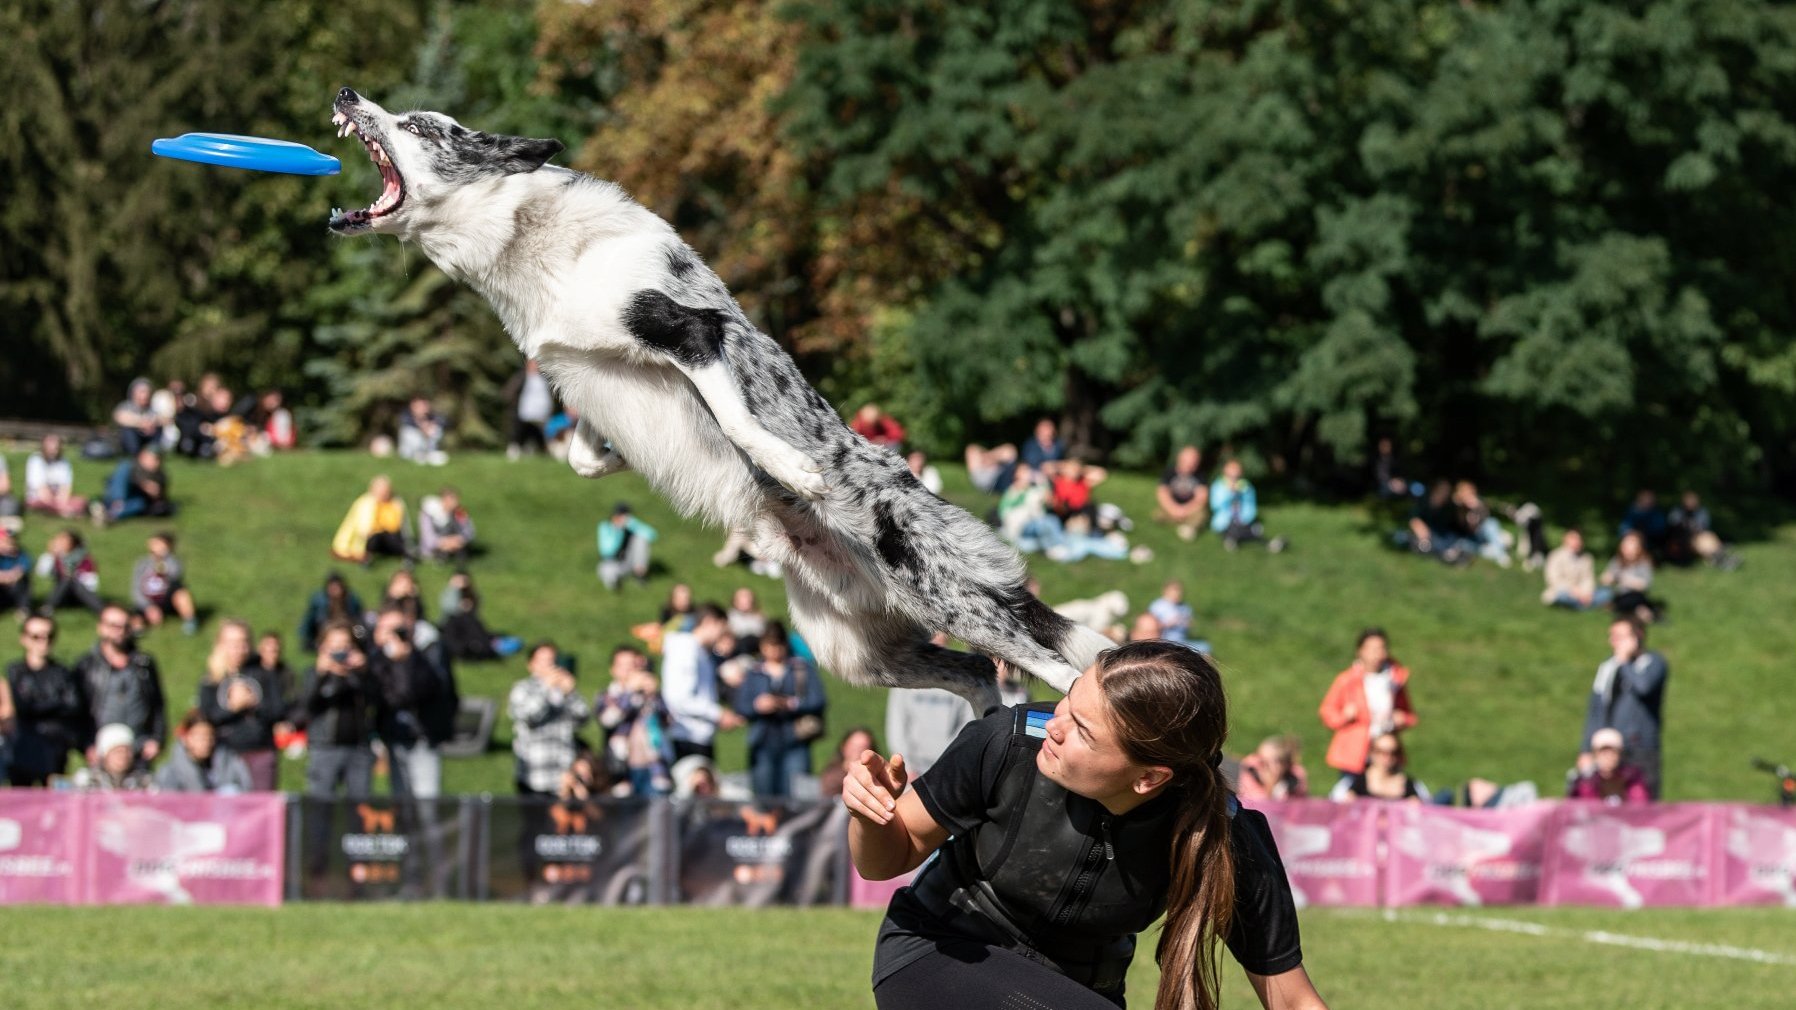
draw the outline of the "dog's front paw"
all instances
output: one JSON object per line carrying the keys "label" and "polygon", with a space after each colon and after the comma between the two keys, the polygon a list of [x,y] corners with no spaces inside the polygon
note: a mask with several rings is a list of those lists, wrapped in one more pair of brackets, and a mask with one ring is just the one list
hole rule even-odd
{"label": "dog's front paw", "polygon": [[811,501],[821,500],[832,490],[820,466],[801,453],[792,451],[768,462],[772,464],[768,469],[769,475],[783,485],[802,497]]}

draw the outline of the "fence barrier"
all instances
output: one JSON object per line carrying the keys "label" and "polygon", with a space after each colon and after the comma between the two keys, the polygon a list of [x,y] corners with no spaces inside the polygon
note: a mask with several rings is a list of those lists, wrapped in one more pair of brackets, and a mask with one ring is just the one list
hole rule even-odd
{"label": "fence barrier", "polygon": [[[535,798],[464,796],[421,801],[323,801],[278,794],[228,796],[0,790],[0,904],[222,903],[276,905],[284,901],[445,899],[569,904],[838,905],[881,907],[904,881],[868,882],[852,872],[846,849],[847,811],[839,804],[608,800],[571,805]],[[1796,811],[1739,804],[1668,804],[1646,807],[1550,802],[1490,811],[1416,805],[1303,801],[1250,803],[1267,816],[1299,906],[1576,905],[1620,907],[1796,904]]]}

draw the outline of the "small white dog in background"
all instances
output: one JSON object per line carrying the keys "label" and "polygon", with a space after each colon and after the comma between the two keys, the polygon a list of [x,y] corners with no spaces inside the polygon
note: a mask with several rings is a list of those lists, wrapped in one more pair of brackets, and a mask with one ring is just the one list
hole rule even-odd
{"label": "small white dog in background", "polygon": [[[334,102],[333,122],[362,141],[383,176],[383,192],[371,207],[333,214],[329,226],[340,234],[379,233],[414,242],[445,272],[486,296],[523,354],[533,358],[581,419],[567,461],[587,478],[633,468],[680,511],[746,535],[756,556],[783,566],[792,619],[825,667],[852,683],[955,690],[982,712],[998,701],[992,656],[1065,690],[1111,641],[1051,610],[1025,589],[1022,559],[983,523],[924,489],[899,457],[854,435],[780,347],[750,323],[722,282],[665,223],[609,182],[545,163],[563,148],[559,141],[483,134],[437,112],[391,113],[345,87]],[[951,651],[929,643],[934,631],[960,639],[978,654]]]}

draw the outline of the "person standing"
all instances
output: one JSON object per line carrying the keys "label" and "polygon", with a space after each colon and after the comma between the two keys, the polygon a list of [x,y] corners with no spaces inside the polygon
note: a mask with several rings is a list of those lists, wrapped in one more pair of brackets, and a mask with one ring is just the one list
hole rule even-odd
{"label": "person standing", "polygon": [[1354,662],[1335,678],[1318,711],[1324,725],[1335,732],[1324,760],[1344,776],[1364,773],[1372,738],[1413,728],[1417,720],[1407,689],[1409,671],[1391,656],[1387,634],[1381,628],[1368,628],[1359,635]]}
{"label": "person standing", "polygon": [[511,408],[511,422],[507,448],[507,458],[514,461],[528,451],[546,451],[545,427],[555,412],[555,399],[549,384],[535,359],[527,359],[523,369],[509,380],[503,392]]}
{"label": "person standing", "polygon": [[33,559],[19,544],[16,533],[8,526],[0,524],[0,612],[14,612],[21,621],[31,612],[32,576]]}
{"label": "person standing", "polygon": [[[903,755],[913,774],[921,775],[935,764],[964,727],[978,718],[970,703],[960,696],[941,688],[907,689],[894,688],[888,691],[885,719],[885,737],[891,753]],[[857,755],[845,755],[850,762]]]}
{"label": "person standing", "polygon": [[748,721],[748,757],[755,796],[782,797],[790,795],[793,777],[812,773],[811,744],[823,734],[823,716],[827,702],[819,673],[808,661],[792,655],[785,628],[779,621],[770,621],[759,643],[760,662],[751,664],[735,698],[736,711]]}
{"label": "person standing", "polygon": [[40,786],[66,770],[69,752],[79,752],[93,733],[92,713],[81,678],[51,656],[57,629],[53,618],[36,614],[24,620],[20,641],[25,656],[9,665],[5,674],[12,696],[18,726],[9,778],[14,786]]}
{"label": "person standing", "polygon": [[366,659],[347,624],[331,623],[320,634],[316,662],[304,679],[301,706],[308,738],[308,764],[306,774],[306,796],[330,801],[341,787],[348,800],[364,800],[371,795],[374,758],[371,746],[374,726],[373,708],[379,692],[367,669]]}
{"label": "person standing", "polygon": [[112,603],[100,609],[95,647],[77,663],[77,672],[84,684],[90,706],[92,726],[124,725],[131,731],[138,762],[146,766],[157,758],[166,744],[168,726],[162,679],[154,657],[138,650],[130,628],[130,615],[124,607]]}
{"label": "person standing", "polygon": [[1611,654],[1598,668],[1588,700],[1586,719],[1580,740],[1577,769],[1586,775],[1596,767],[1593,740],[1599,730],[1612,728],[1620,733],[1630,762],[1640,769],[1652,800],[1661,799],[1662,710],[1669,672],[1665,656],[1645,648],[1646,630],[1640,621],[1630,615],[1615,618],[1607,630]]}
{"label": "person standing", "polygon": [[723,702],[718,676],[718,663],[712,649],[729,628],[727,614],[714,603],[704,603],[695,609],[690,631],[669,630],[663,635],[661,682],[662,694],[674,722],[670,734],[676,760],[695,753],[715,761],[714,739],[717,731],[733,729],[743,724],[740,716]]}
{"label": "person standing", "polygon": [[275,747],[275,727],[288,717],[288,710],[277,674],[258,665],[251,651],[251,627],[243,620],[231,619],[221,624],[206,663],[206,675],[197,689],[196,708],[200,717],[216,735],[218,744],[244,763],[251,777],[251,788],[257,791],[274,791],[278,776],[278,757]]}
{"label": "person standing", "polygon": [[564,774],[571,768],[579,750],[578,732],[591,716],[591,708],[580,693],[572,661],[560,653],[554,643],[545,641],[531,647],[527,664],[528,676],[513,685],[508,698],[508,711],[513,723],[516,792],[521,796],[555,796]]}
{"label": "person standing", "polygon": [[441,745],[451,740],[460,703],[454,675],[439,654],[417,644],[413,621],[401,610],[389,608],[379,614],[373,633],[374,652],[369,667],[380,694],[376,729],[388,750],[394,796],[409,799],[433,799],[440,795],[442,772]]}

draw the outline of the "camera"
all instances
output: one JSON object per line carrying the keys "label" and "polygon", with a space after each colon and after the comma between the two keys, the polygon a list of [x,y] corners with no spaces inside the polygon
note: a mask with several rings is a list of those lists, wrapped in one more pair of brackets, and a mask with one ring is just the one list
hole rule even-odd
{"label": "camera", "polygon": [[351,656],[349,650],[336,650],[329,653],[328,658],[333,662],[339,664],[346,664]]}

